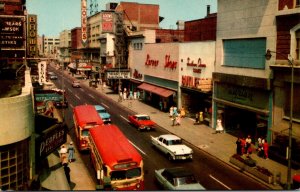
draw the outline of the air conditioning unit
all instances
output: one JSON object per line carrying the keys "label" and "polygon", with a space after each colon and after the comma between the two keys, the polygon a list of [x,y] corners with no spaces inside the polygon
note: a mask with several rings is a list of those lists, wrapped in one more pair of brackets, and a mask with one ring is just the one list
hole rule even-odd
{"label": "air conditioning unit", "polygon": [[115,10],[118,4],[119,3],[107,3],[106,6],[106,10]]}

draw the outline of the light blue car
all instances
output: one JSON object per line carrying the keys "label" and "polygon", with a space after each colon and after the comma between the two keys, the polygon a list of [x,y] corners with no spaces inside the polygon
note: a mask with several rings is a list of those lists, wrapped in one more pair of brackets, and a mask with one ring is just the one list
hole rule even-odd
{"label": "light blue car", "polygon": [[111,116],[106,110],[103,106],[99,105],[94,105],[95,108],[99,115],[102,119],[105,124],[111,123]]}

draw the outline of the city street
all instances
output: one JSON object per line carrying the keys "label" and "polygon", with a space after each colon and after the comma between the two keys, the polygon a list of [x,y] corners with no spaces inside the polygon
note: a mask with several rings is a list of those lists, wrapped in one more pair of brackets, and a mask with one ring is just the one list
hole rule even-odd
{"label": "city street", "polygon": [[[72,108],[77,105],[88,104],[99,104],[105,106],[107,110],[112,116],[112,122],[118,126],[139,151],[143,157],[145,165],[145,181],[152,181],[150,182],[145,182],[145,190],[156,190],[160,189],[155,182],[154,174],[154,170],[166,167],[182,166],[193,171],[197,178],[204,187],[211,190],[235,190],[244,189],[251,190],[266,189],[268,188],[247,175],[244,174],[198,148],[192,145],[187,141],[188,145],[194,149],[194,156],[193,161],[181,162],[171,162],[161,153],[152,147],[150,140],[150,135],[157,136],[168,132],[169,131],[160,126],[155,131],[145,132],[140,132],[129,124],[127,120],[127,116],[136,113],[128,107],[124,107],[119,103],[114,101],[109,97],[109,93],[104,94],[99,91],[94,90],[88,87],[85,80],[81,81],[82,88],[72,88],[71,83],[72,79],[60,71],[55,71],[59,77],[54,83],[59,87],[63,86],[66,91],[69,104],[69,108],[64,111],[66,120],[70,131],[70,138],[75,141],[74,136],[72,116]],[[88,172],[93,178],[93,182],[95,182],[94,171],[91,167],[89,160],[89,154],[80,154],[80,156],[85,165],[85,167]],[[162,115],[167,117],[168,113],[162,113],[157,110],[153,109],[150,112],[145,109],[144,113],[152,115]],[[145,105],[137,101],[132,101],[133,105],[141,104],[141,106]],[[76,183],[74,190],[81,188],[78,183]],[[75,169],[75,163],[70,165],[72,169]]]}

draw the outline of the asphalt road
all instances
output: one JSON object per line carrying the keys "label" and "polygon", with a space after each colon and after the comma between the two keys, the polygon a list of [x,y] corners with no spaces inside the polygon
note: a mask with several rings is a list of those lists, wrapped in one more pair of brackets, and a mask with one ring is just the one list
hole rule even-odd
{"label": "asphalt road", "polygon": [[[131,143],[135,146],[143,157],[144,161],[145,179],[145,190],[158,190],[162,189],[155,183],[154,170],[168,167],[181,166],[192,171],[200,183],[208,190],[266,190],[268,188],[245,174],[220,161],[196,147],[188,145],[194,150],[193,159],[192,161],[187,161],[171,162],[165,156],[152,146],[150,138],[150,135],[157,136],[167,132],[162,128],[158,128],[154,131],[139,131],[127,122],[127,116],[133,112],[123,107],[106,96],[98,92],[87,87],[82,86],[82,88],[73,88],[71,85],[72,80],[67,76],[62,77],[61,72],[51,68],[58,76],[58,79],[54,81],[55,85],[59,88],[63,87],[66,91],[66,96],[69,103],[69,108],[62,111],[70,131],[70,135],[74,140],[74,135],[72,113],[72,108],[77,105],[88,104],[96,105],[97,104],[103,105],[112,116],[112,122],[118,126],[127,137]],[[89,154],[80,154],[86,165],[91,175],[95,175],[89,160]],[[94,176],[94,180],[96,184],[96,179]]]}

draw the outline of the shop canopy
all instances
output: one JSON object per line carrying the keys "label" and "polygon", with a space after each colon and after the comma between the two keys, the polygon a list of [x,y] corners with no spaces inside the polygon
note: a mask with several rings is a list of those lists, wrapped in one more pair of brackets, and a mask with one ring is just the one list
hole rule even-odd
{"label": "shop canopy", "polygon": [[[84,71],[90,71],[92,68],[92,66],[87,64],[88,63],[78,63],[78,65],[77,70]],[[76,69],[76,63],[70,63],[68,66],[69,68]]]}
{"label": "shop canopy", "polygon": [[171,90],[156,86],[146,83],[142,83],[142,84],[137,87],[137,88],[153,93],[161,96],[166,98],[174,94],[175,92]]}

